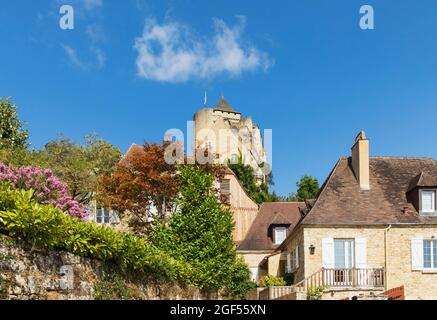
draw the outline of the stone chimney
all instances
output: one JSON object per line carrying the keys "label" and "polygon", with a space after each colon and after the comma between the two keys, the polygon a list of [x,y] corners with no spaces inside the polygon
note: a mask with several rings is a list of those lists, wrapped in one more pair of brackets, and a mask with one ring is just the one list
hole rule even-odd
{"label": "stone chimney", "polygon": [[361,131],[356,138],[354,144],[352,148],[352,168],[360,186],[361,190],[370,190],[369,173],[369,142],[366,136],[364,131]]}

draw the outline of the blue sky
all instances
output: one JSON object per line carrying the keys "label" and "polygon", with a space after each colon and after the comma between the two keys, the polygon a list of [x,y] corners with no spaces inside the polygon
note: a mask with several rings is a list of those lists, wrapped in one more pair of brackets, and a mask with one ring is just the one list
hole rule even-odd
{"label": "blue sky", "polygon": [[[373,155],[424,156],[437,157],[437,133],[434,123],[437,113],[437,4],[435,0],[407,1],[403,0],[363,1],[348,0],[250,1],[134,0],[128,1],[83,0],[5,1],[1,2],[0,97],[11,96],[18,105],[21,118],[28,122],[32,144],[38,148],[62,134],[77,140],[94,131],[125,151],[133,142],[160,141],[168,128],[185,128],[186,123],[203,104],[204,90],[208,92],[210,105],[216,104],[222,92],[235,109],[253,118],[262,128],[273,130],[273,168],[276,192],[285,195],[295,190],[295,182],[304,174],[315,175],[322,183],[340,155],[349,155],[353,139],[360,130],[366,130]],[[59,29],[59,7],[67,2],[75,8],[75,29],[67,31]],[[375,11],[375,31],[359,29],[360,5],[371,4]],[[167,46],[168,54],[160,60],[155,60],[157,53],[156,39]],[[222,48],[222,44],[232,48],[232,54]],[[185,58],[176,70],[171,67]]]}

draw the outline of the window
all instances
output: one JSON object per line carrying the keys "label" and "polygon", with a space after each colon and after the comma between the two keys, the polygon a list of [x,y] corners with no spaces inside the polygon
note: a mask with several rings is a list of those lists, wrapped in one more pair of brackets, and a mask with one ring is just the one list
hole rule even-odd
{"label": "window", "polygon": [[281,244],[285,239],[286,237],[286,228],[284,227],[275,227],[274,230],[274,243],[277,245]]}
{"label": "window", "polygon": [[431,191],[427,190],[428,191],[422,191],[421,194],[421,199],[422,209],[421,211],[425,213],[432,213],[436,211],[435,208],[435,191]]}
{"label": "window", "polygon": [[334,265],[336,269],[348,269],[354,267],[354,240],[350,239],[334,239]]}
{"label": "window", "polygon": [[288,253],[287,256],[287,261],[285,273],[291,273],[292,271],[292,253]]}
{"label": "window", "polygon": [[238,155],[234,153],[231,155],[231,163],[233,164],[237,164],[238,162]]}
{"label": "window", "polygon": [[287,256],[287,269],[288,273],[290,273],[294,270],[300,269],[299,268],[299,248],[297,245]]}
{"label": "window", "polygon": [[424,240],[423,243],[423,259],[424,269],[437,269],[437,240]]}
{"label": "window", "polygon": [[259,271],[258,267],[250,267],[251,279],[252,281],[257,282],[259,279]]}
{"label": "window", "polygon": [[105,208],[99,207],[97,207],[96,218],[96,222],[99,224],[108,224],[112,221],[110,221],[111,215],[110,210]]}

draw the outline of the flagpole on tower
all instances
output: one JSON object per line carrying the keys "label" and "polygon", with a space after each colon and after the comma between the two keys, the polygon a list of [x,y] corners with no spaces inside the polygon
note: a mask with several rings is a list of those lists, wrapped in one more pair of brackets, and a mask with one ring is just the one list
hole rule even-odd
{"label": "flagpole on tower", "polygon": [[204,103],[204,107],[208,106],[207,105],[207,93],[205,90]]}

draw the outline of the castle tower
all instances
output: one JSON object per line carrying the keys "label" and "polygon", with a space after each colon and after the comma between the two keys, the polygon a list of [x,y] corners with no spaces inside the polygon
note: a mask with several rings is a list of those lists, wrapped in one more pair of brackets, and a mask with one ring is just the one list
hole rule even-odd
{"label": "castle tower", "polygon": [[194,117],[195,129],[195,145],[196,149],[206,149],[211,150],[215,155],[214,162],[225,164],[229,161],[236,162],[240,156],[244,164],[249,165],[253,168],[258,181],[261,182],[265,181],[265,177],[258,165],[267,162],[262,140],[261,131],[257,124],[253,123],[251,117],[243,118],[241,113],[236,111],[222,96],[217,105],[213,108],[205,107],[195,113]]}

